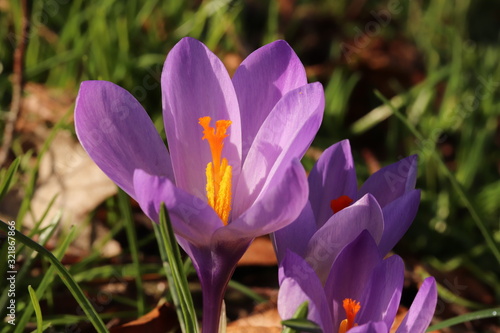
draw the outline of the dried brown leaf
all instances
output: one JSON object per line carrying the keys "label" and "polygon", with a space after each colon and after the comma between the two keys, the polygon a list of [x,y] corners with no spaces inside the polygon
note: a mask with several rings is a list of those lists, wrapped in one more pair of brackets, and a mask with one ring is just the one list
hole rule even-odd
{"label": "dried brown leaf", "polygon": [[111,328],[110,333],[131,333],[154,332],[169,332],[179,326],[175,309],[171,305],[164,303],[143,316],[135,320],[125,324]]}
{"label": "dried brown leaf", "polygon": [[263,236],[255,239],[250,246],[238,263],[238,265],[243,266],[272,266],[277,265],[277,261],[272,243],[268,236]]}

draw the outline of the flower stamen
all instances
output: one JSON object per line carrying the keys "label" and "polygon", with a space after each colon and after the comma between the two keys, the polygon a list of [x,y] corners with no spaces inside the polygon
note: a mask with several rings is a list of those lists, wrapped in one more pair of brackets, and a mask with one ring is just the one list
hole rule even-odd
{"label": "flower stamen", "polygon": [[231,209],[231,190],[232,168],[228,163],[227,159],[222,158],[222,151],[224,144],[224,139],[229,135],[225,133],[231,124],[231,120],[220,120],[216,121],[215,129],[210,126],[211,117],[206,116],[199,119],[199,124],[204,128],[202,140],[206,139],[209,144],[212,156],[212,162],[207,163],[206,172],[207,183],[206,186],[207,198],[209,204],[219,216],[225,225],[227,225]]}

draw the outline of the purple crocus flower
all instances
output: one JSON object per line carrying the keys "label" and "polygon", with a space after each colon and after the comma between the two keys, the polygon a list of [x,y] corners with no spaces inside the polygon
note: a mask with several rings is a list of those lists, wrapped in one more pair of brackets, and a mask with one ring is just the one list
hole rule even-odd
{"label": "purple crocus flower", "polygon": [[306,175],[299,161],[315,136],[321,122],[324,105],[324,93],[320,83],[308,84],[304,68],[297,56],[285,41],[277,41],[260,48],[246,58],[231,79],[221,61],[202,43],[192,38],[184,38],[171,50],[164,64],[161,80],[164,124],[168,143],[168,151],[147,114],[138,101],[128,92],[112,83],[104,81],[88,81],[81,84],[76,104],[75,121],[77,136],[88,154],[113,181],[138,202],[143,210],[153,221],[158,222],[160,205],[163,201],[169,212],[178,241],[191,258],[202,284],[203,300],[203,333],[217,332],[223,294],[238,260],[255,237],[275,231],[291,223],[298,215],[307,201],[308,191]]}
{"label": "purple crocus flower", "polygon": [[343,248],[364,230],[368,230],[375,241],[382,255],[387,254],[401,238],[410,226],[417,212],[420,200],[420,191],[415,189],[417,160],[416,156],[411,156],[383,168],[369,177],[358,191],[356,175],[348,139],[326,148],[309,175],[309,201],[296,221],[290,225],[274,233],[274,242],[279,262],[284,258],[287,248],[305,258],[324,283],[336,257]]}
{"label": "purple crocus flower", "polygon": [[[334,262],[324,285],[310,266],[302,257],[288,250],[280,268],[280,289],[278,299],[278,309],[282,318],[290,318],[301,303],[308,301],[308,318],[318,324],[325,333],[362,333],[388,333],[392,327],[399,305],[404,279],[404,265],[402,259],[396,255],[383,259],[379,247],[369,232],[365,230],[341,251]],[[427,329],[434,313],[437,300],[437,291],[434,278],[430,277],[424,281],[407,314],[396,331],[398,333],[423,333]]]}

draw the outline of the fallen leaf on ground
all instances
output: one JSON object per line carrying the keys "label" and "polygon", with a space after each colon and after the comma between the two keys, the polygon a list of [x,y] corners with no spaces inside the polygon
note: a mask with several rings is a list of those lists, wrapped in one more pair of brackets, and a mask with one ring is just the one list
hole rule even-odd
{"label": "fallen leaf on ground", "polygon": [[281,319],[276,308],[272,308],[263,312],[256,313],[244,318],[235,321],[229,324],[227,328],[227,333],[246,333],[261,332],[268,333],[281,332],[282,329],[281,324]]}
{"label": "fallen leaf on ground", "polygon": [[250,246],[238,263],[238,265],[243,266],[272,266],[277,265],[277,261],[272,243],[268,236],[263,236],[255,239]]}
{"label": "fallen leaf on ground", "polygon": [[113,327],[110,329],[110,333],[121,333],[162,332],[168,332],[178,327],[178,322],[175,309],[171,305],[164,303],[143,316],[135,320],[119,326]]}

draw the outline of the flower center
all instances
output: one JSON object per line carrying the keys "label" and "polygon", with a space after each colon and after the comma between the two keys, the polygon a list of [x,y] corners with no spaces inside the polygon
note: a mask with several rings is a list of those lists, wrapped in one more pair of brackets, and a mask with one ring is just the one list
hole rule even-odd
{"label": "flower center", "polygon": [[228,135],[226,131],[231,124],[231,120],[220,120],[216,121],[215,129],[210,126],[211,117],[206,116],[199,119],[199,124],[204,128],[202,140],[206,139],[209,144],[212,156],[212,162],[207,163],[206,172],[207,181],[206,188],[208,202],[221,219],[225,225],[227,225],[231,209],[231,188],[232,168],[228,163],[227,158],[221,158],[224,140]]}
{"label": "flower center", "polygon": [[347,318],[342,321],[339,327],[338,333],[345,333],[350,329],[358,325],[354,322],[356,315],[360,309],[361,308],[360,303],[352,299],[347,298],[343,300],[343,306],[346,313]]}
{"label": "flower center", "polygon": [[353,201],[349,196],[343,195],[335,199],[331,200],[330,206],[334,213],[336,213],[349,206]]}

